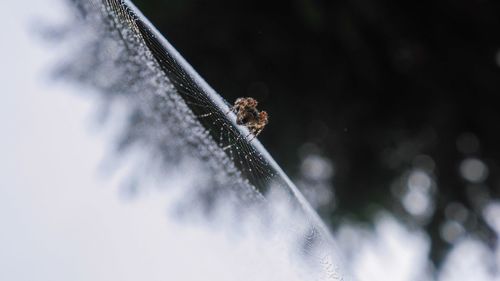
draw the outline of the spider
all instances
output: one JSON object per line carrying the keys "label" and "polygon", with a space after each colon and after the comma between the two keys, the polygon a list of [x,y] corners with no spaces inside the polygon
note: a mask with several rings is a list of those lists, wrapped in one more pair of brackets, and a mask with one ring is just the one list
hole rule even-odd
{"label": "spider", "polygon": [[268,122],[268,115],[266,111],[258,111],[256,107],[258,103],[256,100],[250,97],[245,98],[238,98],[235,102],[233,106],[228,113],[232,111],[236,113],[237,118],[236,121],[238,125],[243,125],[247,127],[251,134],[254,134],[252,139],[259,135],[264,128]]}

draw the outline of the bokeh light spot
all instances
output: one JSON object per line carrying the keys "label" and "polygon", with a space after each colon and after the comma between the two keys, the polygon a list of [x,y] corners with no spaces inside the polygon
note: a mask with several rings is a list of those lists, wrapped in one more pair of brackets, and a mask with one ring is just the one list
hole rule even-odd
{"label": "bokeh light spot", "polygon": [[460,172],[463,178],[473,183],[480,183],[484,181],[487,177],[488,175],[488,168],[481,160],[473,158],[469,158],[464,160],[463,160],[460,166]]}
{"label": "bokeh light spot", "polygon": [[453,220],[449,220],[442,225],[440,230],[440,234],[443,239],[448,242],[451,243],[455,242],[457,239],[461,237],[464,232],[464,229],[462,225],[457,222]]}
{"label": "bokeh light spot", "polygon": [[323,180],[331,178],[333,175],[333,171],[334,171],[332,163],[327,159],[323,157],[317,155],[311,154],[312,155],[307,155],[301,164],[301,171],[303,175],[310,179],[315,180]]}
{"label": "bokeh light spot", "polygon": [[411,173],[408,180],[408,186],[411,190],[415,190],[422,191],[424,192],[429,190],[431,186],[431,179],[428,174],[420,170],[416,170]]}

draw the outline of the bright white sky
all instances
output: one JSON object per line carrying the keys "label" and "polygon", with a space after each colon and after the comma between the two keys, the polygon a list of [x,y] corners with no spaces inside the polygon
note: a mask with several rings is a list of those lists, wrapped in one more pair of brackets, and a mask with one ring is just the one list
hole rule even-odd
{"label": "bright white sky", "polygon": [[[139,200],[123,201],[117,191],[122,171],[110,178],[100,177],[98,169],[110,145],[111,134],[97,130],[91,123],[95,102],[68,86],[56,85],[48,80],[47,73],[58,54],[55,46],[45,43],[34,32],[36,24],[43,20],[58,21],[65,12],[58,0],[21,1],[10,1],[0,9],[0,80],[0,280],[35,280],[39,281],[70,280],[289,280],[298,279],[290,265],[282,262],[285,258],[264,240],[247,240],[245,244],[236,242],[220,231],[200,225],[182,224],[165,215],[169,196],[165,192],[157,191],[146,193]],[[345,228],[339,235],[340,243],[357,245],[357,253],[349,257],[354,276],[360,281],[389,280],[424,280],[426,276],[421,274],[428,245],[423,235],[408,232],[393,220],[387,217],[379,222],[376,235],[362,235],[356,228]],[[483,253],[482,248],[470,241],[465,241],[458,256],[469,256],[471,261],[459,259],[458,263],[467,263],[460,268],[474,266],[475,270],[464,269],[443,274],[442,280],[492,280],[476,261]]]}
{"label": "bright white sky", "polygon": [[[106,147],[106,136],[93,133],[89,125],[93,102],[80,96],[74,90],[49,83],[46,73],[57,54],[51,45],[40,44],[41,39],[33,32],[36,23],[43,19],[56,19],[65,12],[56,1],[11,1],[0,9],[0,38],[4,38],[0,47],[0,77],[2,77],[0,111],[0,220],[0,280],[164,280],[172,270],[166,265],[174,263],[185,269],[192,266],[191,256],[182,256],[182,247],[197,241],[188,230],[181,236],[175,234],[164,217],[164,200],[152,196],[141,201],[124,204],[117,195],[116,181],[99,179],[97,168],[103,158]],[[180,255],[165,254],[174,251]]]}

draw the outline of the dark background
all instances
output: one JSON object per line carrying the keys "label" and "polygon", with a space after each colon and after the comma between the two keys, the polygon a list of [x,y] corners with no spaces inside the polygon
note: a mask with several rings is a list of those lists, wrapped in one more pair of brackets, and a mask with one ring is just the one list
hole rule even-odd
{"label": "dark background", "polygon": [[[494,246],[498,238],[482,217],[483,208],[492,201],[499,198],[500,188],[499,110],[496,98],[500,89],[500,2],[483,0],[460,1],[378,1],[372,0],[320,1],[311,0],[269,1],[135,0],[136,4],[198,72],[230,103],[240,96],[252,96],[260,102],[259,107],[269,112],[271,121],[259,138],[275,158],[292,177],[298,177],[301,159],[299,149],[307,143],[323,156],[332,160],[335,166],[333,181],[335,204],[326,204],[318,210],[333,229],[345,219],[369,223],[380,210],[390,211],[407,225],[424,229],[432,240],[431,258],[438,267],[454,242],[443,238],[443,225],[454,220],[464,231],[460,235],[471,235],[480,239],[490,246]],[[408,212],[394,188],[406,173],[417,165],[414,159],[425,159],[433,165],[430,174],[433,179],[432,206],[427,216],[420,217]],[[470,158],[479,159],[487,168],[487,178],[475,181],[468,180],[460,174],[461,162]]]}

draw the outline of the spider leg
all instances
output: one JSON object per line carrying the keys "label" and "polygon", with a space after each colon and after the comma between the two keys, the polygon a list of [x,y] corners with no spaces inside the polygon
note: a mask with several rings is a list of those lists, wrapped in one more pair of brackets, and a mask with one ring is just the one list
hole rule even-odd
{"label": "spider leg", "polygon": [[258,129],[256,128],[252,128],[250,133],[244,138],[246,138],[252,134],[252,138],[248,140],[250,142],[258,136],[261,132],[263,128]]}
{"label": "spider leg", "polygon": [[[248,142],[252,142],[256,137],[256,135],[252,135],[252,138],[248,140]],[[249,135],[250,135],[250,134],[249,133]]]}
{"label": "spider leg", "polygon": [[245,136],[245,140],[246,139],[251,135],[255,136],[251,133],[251,132],[249,133]]}

